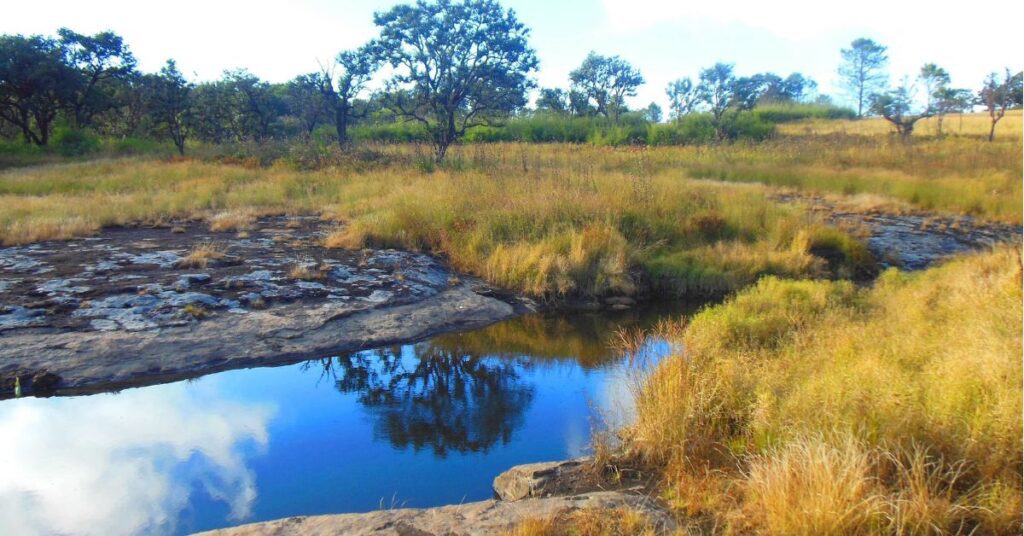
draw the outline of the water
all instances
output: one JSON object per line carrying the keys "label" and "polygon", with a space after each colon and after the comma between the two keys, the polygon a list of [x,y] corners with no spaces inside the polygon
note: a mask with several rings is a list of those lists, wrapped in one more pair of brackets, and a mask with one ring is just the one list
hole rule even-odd
{"label": "water", "polygon": [[[617,326],[647,326],[661,316],[681,314],[679,309],[617,315],[526,316],[469,333],[444,335],[419,344],[393,347],[279,367],[227,371],[194,380],[88,396],[0,401],[0,534],[176,534],[298,515],[370,511],[383,507],[427,507],[490,498],[492,477],[515,464],[571,458],[588,453],[592,425],[627,420],[630,412],[623,357],[609,347]],[[648,351],[656,356],[669,350],[663,341],[648,341]]]}

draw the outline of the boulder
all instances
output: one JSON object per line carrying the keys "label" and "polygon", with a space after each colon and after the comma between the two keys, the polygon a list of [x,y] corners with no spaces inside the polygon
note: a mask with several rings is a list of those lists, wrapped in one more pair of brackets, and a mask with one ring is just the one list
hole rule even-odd
{"label": "boulder", "polygon": [[505,501],[517,501],[528,498],[535,498],[569,494],[579,490],[582,484],[589,480],[586,470],[586,464],[590,458],[582,458],[574,460],[528,464],[516,466],[498,475],[493,482],[493,488],[496,498]]}

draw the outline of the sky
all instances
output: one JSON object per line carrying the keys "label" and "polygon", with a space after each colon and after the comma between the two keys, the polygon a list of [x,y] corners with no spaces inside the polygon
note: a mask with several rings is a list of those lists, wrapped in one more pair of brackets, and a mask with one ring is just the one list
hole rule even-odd
{"label": "sky", "polygon": [[[842,48],[858,37],[869,37],[889,48],[891,80],[914,77],[922,64],[933,61],[951,72],[953,86],[977,89],[987,73],[1009,67],[1017,72],[1024,62],[1024,41],[1017,26],[1024,16],[1024,1],[992,0],[973,10],[968,3],[947,1],[867,0],[844,2],[801,0],[702,2],[676,0],[501,0],[532,30],[530,41],[541,62],[536,78],[542,87],[568,87],[568,75],[591,50],[606,55],[618,55],[640,69],[647,82],[628,103],[637,109],[655,101],[667,109],[665,87],[679,77],[696,77],[700,69],[719,61],[734,63],[738,75],[769,71],[785,76],[796,70],[818,81],[820,92],[842,99],[836,72]],[[328,63],[341,50],[356,47],[374,36],[373,13],[402,2],[391,0],[301,0],[281,1],[186,0],[144,8],[146,2],[115,0],[52,0],[44,5],[20,1],[4,8],[0,23],[0,33],[52,34],[62,25],[84,34],[110,29],[125,37],[144,71],[155,71],[172,56],[185,74],[197,81],[217,79],[224,70],[243,67],[272,82],[282,82]]]}

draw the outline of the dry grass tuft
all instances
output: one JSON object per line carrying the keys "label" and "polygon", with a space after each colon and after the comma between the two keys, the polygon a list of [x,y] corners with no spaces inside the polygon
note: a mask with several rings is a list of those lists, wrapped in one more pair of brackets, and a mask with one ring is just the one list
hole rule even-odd
{"label": "dry grass tuft", "polygon": [[240,209],[238,210],[231,210],[217,213],[209,218],[210,230],[215,232],[238,231],[246,231],[251,230],[254,226],[256,219],[255,213],[249,210]]}
{"label": "dry grass tuft", "polygon": [[204,269],[209,265],[211,261],[216,261],[224,258],[226,254],[222,246],[208,242],[195,245],[190,253],[177,264],[178,268],[183,268],[187,269],[192,268]]}
{"label": "dry grass tuft", "polygon": [[325,279],[330,269],[329,265],[321,264],[298,264],[292,267],[288,274],[289,278],[298,280],[315,281]]}
{"label": "dry grass tuft", "polygon": [[561,514],[550,519],[530,519],[524,521],[511,531],[507,532],[507,536],[653,536],[658,533],[655,526],[644,513],[626,508],[606,509],[586,508]]}

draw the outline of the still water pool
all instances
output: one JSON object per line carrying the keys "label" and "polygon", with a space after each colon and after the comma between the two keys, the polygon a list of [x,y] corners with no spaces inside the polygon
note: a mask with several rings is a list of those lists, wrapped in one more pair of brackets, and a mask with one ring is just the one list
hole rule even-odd
{"label": "still water pool", "polygon": [[[492,478],[512,465],[586,455],[593,425],[627,419],[630,414],[626,365],[621,353],[610,348],[617,327],[646,327],[661,318],[686,314],[684,309],[675,308],[614,315],[531,315],[467,333],[443,335],[422,343],[384,348],[279,367],[227,371],[193,380],[87,396],[19,399],[0,402],[0,534],[176,534],[297,515],[371,511],[383,507],[425,507],[490,498]],[[648,355],[662,355],[670,350],[663,341],[648,340]]]}

